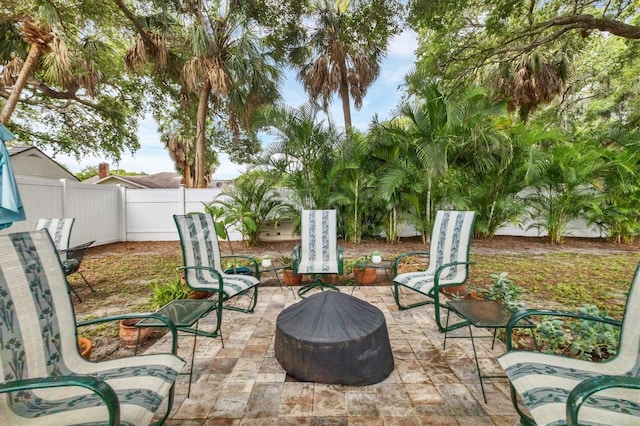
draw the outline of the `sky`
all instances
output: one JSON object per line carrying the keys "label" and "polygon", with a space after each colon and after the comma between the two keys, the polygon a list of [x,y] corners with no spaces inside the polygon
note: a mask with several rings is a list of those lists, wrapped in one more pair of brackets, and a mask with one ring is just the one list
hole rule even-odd
{"label": "sky", "polygon": [[[415,60],[415,50],[417,46],[417,36],[410,30],[406,30],[391,40],[385,57],[381,64],[381,71],[379,77],[369,89],[360,110],[355,110],[352,102],[352,123],[354,128],[365,132],[375,114],[382,120],[390,118],[392,110],[396,107],[404,91],[399,86],[403,83],[405,74],[413,68]],[[125,153],[118,164],[110,163],[110,169],[123,169],[130,172],[143,172],[149,174],[175,171],[173,163],[160,139],[156,129],[156,123],[149,117],[141,121],[138,132],[141,148],[133,154]],[[288,72],[281,88],[284,103],[296,108],[308,101],[308,95],[292,73]],[[214,180],[232,179],[239,176],[246,170],[246,166],[232,163],[223,153],[220,157],[220,164],[213,176]],[[89,166],[97,166],[106,159],[97,157],[83,157],[79,163],[73,156],[58,154],[54,158],[73,172],[78,172]],[[342,126],[344,122],[340,100],[336,93],[328,114],[336,125]],[[263,145],[269,144],[269,140],[263,138]],[[52,151],[45,151],[48,155],[52,155]]]}

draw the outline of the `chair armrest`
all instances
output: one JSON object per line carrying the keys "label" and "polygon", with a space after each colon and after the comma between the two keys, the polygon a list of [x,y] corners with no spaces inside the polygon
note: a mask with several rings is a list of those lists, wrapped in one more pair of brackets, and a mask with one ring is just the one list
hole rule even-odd
{"label": "chair armrest", "polygon": [[174,322],[169,318],[164,315],[156,313],[128,313],[124,314],[111,316],[92,319],[78,322],[76,327],[81,327],[101,323],[133,318],[151,318],[156,319],[166,324],[171,333],[172,339],[172,344],[171,355],[177,355],[177,330]]}
{"label": "chair armrest", "polygon": [[[193,269],[194,270],[205,270],[211,273],[217,277],[219,284],[218,292],[223,292],[223,283],[222,276],[219,271],[214,268],[203,266],[182,266],[177,268],[177,271],[185,270],[184,271]],[[197,290],[205,290],[210,291],[211,289],[207,287],[200,287],[192,286],[186,278],[186,275],[184,276],[188,286],[192,289]]]}
{"label": "chair armrest", "polygon": [[466,265],[468,266],[476,263],[474,262],[466,261],[464,262],[453,262],[444,264],[437,268],[434,274],[434,288],[444,287],[456,285],[460,285],[462,283],[455,283],[440,285],[439,282],[440,276],[444,270],[450,267],[461,265]]}
{"label": "chair armrest", "polygon": [[76,246],[61,250],[57,250],[58,255],[59,254],[69,254],[74,252],[83,251],[87,250],[90,247],[95,243],[95,239],[94,241],[90,241]]}
{"label": "chair armrest", "polygon": [[640,389],[640,377],[614,376],[598,376],[583,381],[576,386],[568,395],[566,406],[566,418],[568,426],[578,426],[578,413],[583,403],[593,394],[603,390],[613,388]]}
{"label": "chair armrest", "polygon": [[36,378],[12,381],[0,384],[0,393],[4,393],[37,389],[62,387],[73,386],[79,386],[90,390],[96,394],[105,404],[109,414],[109,425],[120,425],[120,409],[118,397],[113,389],[105,381],[92,376],[66,375],[68,376],[61,376],[41,378]]}
{"label": "chair armrest", "polygon": [[297,274],[300,260],[300,254],[301,246],[297,245],[293,248],[292,253],[292,269],[294,274]]}
{"label": "chair armrest", "polygon": [[224,255],[226,256],[221,256],[221,259],[225,259],[234,258],[241,259],[250,260],[252,264],[252,268],[254,273],[257,279],[258,278],[259,280],[259,269],[258,264],[255,258],[250,256],[242,255]]}
{"label": "chair armrest", "polygon": [[397,257],[396,258],[393,265],[393,277],[394,277],[398,275],[397,270],[399,264],[402,259],[406,257],[413,256],[420,256],[418,255],[427,256],[427,257],[431,254],[427,251],[413,251],[409,252],[406,252],[401,254]]}
{"label": "chair armrest", "polygon": [[619,326],[623,325],[621,321],[610,318],[605,318],[587,315],[577,312],[553,310],[523,309],[515,312],[508,321],[505,332],[506,336],[506,345],[507,351],[512,350],[512,333],[513,329],[520,320],[527,317],[536,315],[537,316],[548,316],[567,317],[594,321]]}

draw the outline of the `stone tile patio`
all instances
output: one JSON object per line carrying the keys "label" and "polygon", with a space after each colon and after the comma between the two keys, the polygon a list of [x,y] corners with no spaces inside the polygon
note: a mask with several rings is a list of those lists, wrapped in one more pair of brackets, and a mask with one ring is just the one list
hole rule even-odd
{"label": "stone tile patio", "polygon": [[[274,356],[274,339],[277,316],[283,309],[299,301],[288,288],[268,287],[260,289],[257,306],[254,315],[225,310],[223,320],[224,348],[220,339],[198,337],[191,394],[187,399],[188,375],[180,376],[177,383],[174,407],[167,424],[172,425],[328,425],[513,425],[519,422],[509,398],[509,388],[506,379],[484,380],[488,403],[484,404],[469,339],[447,339],[447,350],[442,350],[444,335],[438,332],[433,317],[433,305],[428,305],[404,311],[397,310],[389,286],[356,287],[352,295],[366,300],[381,309],[385,316],[396,367],[388,378],[377,384],[366,386],[348,386],[298,382],[286,374]],[[500,342],[491,350],[491,339],[479,339],[475,341],[484,374],[502,374],[495,357],[505,352]],[[193,336],[186,335],[179,338],[179,355],[190,361]],[[215,316],[211,315],[200,321],[200,329],[211,329]],[[146,353],[157,352],[168,346],[163,338]],[[466,327],[449,334],[454,335],[469,334]],[[247,303],[247,297],[239,299],[237,303]],[[342,291],[349,293],[351,288],[346,286]]]}

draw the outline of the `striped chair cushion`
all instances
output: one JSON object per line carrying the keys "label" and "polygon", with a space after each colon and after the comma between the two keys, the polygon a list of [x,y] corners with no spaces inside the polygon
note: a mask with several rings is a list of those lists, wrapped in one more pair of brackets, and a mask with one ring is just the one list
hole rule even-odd
{"label": "striped chair cushion", "polygon": [[[174,355],[147,355],[100,362],[90,362],[81,357],[78,351],[75,319],[64,275],[51,239],[45,230],[26,233],[19,233],[0,236],[0,328],[2,332],[0,343],[0,374],[4,382],[21,379],[75,375],[91,375],[105,380],[117,393],[120,403],[122,424],[137,425],[148,424],[185,363]],[[92,392],[80,387],[65,387],[18,392],[0,395],[0,423],[25,425],[40,424],[105,424],[108,417],[106,407]]]}
{"label": "striped chair cushion", "polygon": [[[190,267],[195,266],[215,269],[222,277],[223,283],[223,291],[228,298],[258,285],[260,280],[255,277],[246,275],[225,274],[222,269],[218,240],[213,221],[210,215],[201,213],[195,213],[186,215],[175,215],[174,218],[180,235],[183,254],[184,265]],[[199,290],[218,291],[219,281],[216,275],[205,269],[186,269],[185,278],[189,286]]]}
{"label": "striped chair cushion", "polygon": [[[620,346],[616,357],[604,362],[592,362],[543,353],[520,351],[512,351],[505,354],[498,359],[518,394],[538,425],[557,425],[566,423],[566,403],[569,392],[583,380],[602,375],[614,375],[640,377],[640,267],[636,272],[628,297],[621,332]],[[594,394],[582,407],[579,413],[579,425],[605,424],[612,425],[640,425],[640,391],[632,390],[611,389]]]}
{"label": "striped chair cushion", "polygon": [[319,273],[326,274],[339,272],[339,266],[337,244],[337,235],[336,210],[303,210],[302,215],[300,253],[300,261],[297,271],[300,274],[313,273]]}
{"label": "striped chair cushion", "polygon": [[[435,220],[431,235],[428,267],[425,271],[404,273],[396,276],[393,281],[428,295],[434,285],[435,272],[441,265],[454,262],[467,262],[469,258],[469,253],[475,215],[475,211],[438,211]],[[468,265],[460,265],[447,268],[440,275],[439,284],[463,283],[466,279],[468,274]]]}
{"label": "striped chair cushion", "polygon": [[[75,221],[75,218],[42,218],[37,221],[35,230],[46,229],[49,233],[57,251],[63,251],[69,249],[71,231]],[[66,252],[60,255],[61,260],[66,260],[67,258]]]}

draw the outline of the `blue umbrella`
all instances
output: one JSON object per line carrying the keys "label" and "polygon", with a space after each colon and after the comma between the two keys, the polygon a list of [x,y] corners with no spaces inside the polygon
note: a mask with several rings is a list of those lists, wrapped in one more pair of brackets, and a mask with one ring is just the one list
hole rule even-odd
{"label": "blue umbrella", "polygon": [[10,162],[9,154],[4,142],[15,138],[15,136],[10,132],[0,123],[0,230],[9,227],[13,222],[25,220],[26,218],[15,177]]}

